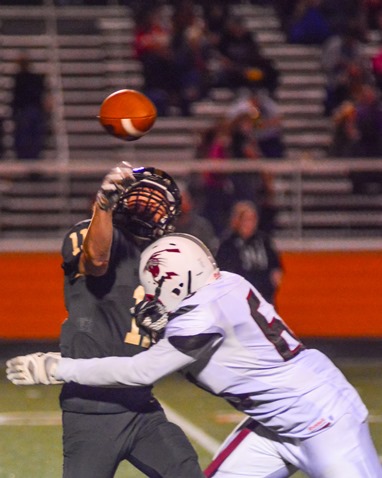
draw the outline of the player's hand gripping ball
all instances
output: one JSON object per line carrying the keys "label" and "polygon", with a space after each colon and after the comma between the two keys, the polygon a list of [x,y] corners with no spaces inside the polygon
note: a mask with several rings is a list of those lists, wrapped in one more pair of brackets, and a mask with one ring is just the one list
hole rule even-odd
{"label": "player's hand gripping ball", "polygon": [[151,100],[143,94],[138,91],[129,89],[123,89],[113,93],[106,98],[101,105],[99,115],[99,121],[109,134],[126,141],[131,141],[136,140],[143,136],[152,128],[157,117],[157,110]]}

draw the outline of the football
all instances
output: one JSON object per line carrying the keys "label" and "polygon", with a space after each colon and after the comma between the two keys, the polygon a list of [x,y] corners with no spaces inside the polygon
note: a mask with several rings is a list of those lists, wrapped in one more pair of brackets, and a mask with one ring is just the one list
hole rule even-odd
{"label": "football", "polygon": [[105,98],[101,105],[98,118],[101,124],[109,134],[126,141],[132,141],[138,139],[150,131],[154,124],[157,117],[157,111],[155,106],[149,98],[142,93],[138,91],[130,89],[122,89],[111,94]]}

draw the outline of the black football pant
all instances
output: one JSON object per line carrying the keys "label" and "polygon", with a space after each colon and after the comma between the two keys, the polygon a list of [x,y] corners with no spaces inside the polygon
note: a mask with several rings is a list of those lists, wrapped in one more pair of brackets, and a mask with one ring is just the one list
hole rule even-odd
{"label": "black football pant", "polygon": [[202,478],[204,475],[198,463],[198,457],[184,433],[178,426],[167,421],[165,414],[161,410],[147,413],[128,412],[113,414],[86,414],[67,412],[63,412],[63,423],[64,465],[63,478],[113,478],[121,461],[127,460],[149,478]]}

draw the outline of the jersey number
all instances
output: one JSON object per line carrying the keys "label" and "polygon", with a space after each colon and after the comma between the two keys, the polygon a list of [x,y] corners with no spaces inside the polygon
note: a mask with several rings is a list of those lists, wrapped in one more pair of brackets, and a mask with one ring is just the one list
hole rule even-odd
{"label": "jersey number", "polygon": [[72,255],[74,256],[78,255],[81,251],[82,249],[82,245],[87,233],[88,229],[84,228],[79,231],[74,232],[69,235],[72,245]]}
{"label": "jersey number", "polygon": [[[132,318],[131,323],[131,331],[126,334],[124,342],[127,343],[141,346],[142,347],[147,348],[151,345],[151,341],[149,337],[141,334],[139,329],[134,318]],[[143,287],[140,284],[135,290],[133,296],[136,304],[142,300],[143,300],[145,295]]]}
{"label": "jersey number", "polygon": [[299,352],[305,348],[304,346],[287,326],[280,320],[274,317],[272,319],[270,323],[258,310],[260,303],[256,296],[251,291],[247,299],[250,307],[251,315],[265,336],[274,346],[278,352],[285,361],[289,360],[296,356]]}
{"label": "jersey number", "polygon": [[[147,348],[151,345],[151,341],[149,337],[141,334],[139,329],[134,318],[132,318],[131,323],[131,331],[126,334],[124,341],[126,343],[137,345],[142,347]],[[72,245],[72,255],[75,256],[79,254],[82,249],[82,245],[88,231],[89,229],[85,228],[78,231],[74,232],[69,235]],[[137,303],[144,299],[144,291],[142,286],[139,286],[135,289],[133,297]]]}

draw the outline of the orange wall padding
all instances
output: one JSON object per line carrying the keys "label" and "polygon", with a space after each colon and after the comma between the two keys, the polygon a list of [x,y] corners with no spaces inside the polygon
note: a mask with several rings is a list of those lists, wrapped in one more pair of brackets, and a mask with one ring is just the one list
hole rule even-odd
{"label": "orange wall padding", "polygon": [[[382,338],[382,252],[347,252],[286,252],[282,254],[285,271],[284,278],[277,299],[278,311],[295,333],[302,337],[375,337]],[[1,253],[0,258],[0,339],[58,339],[61,324],[66,316],[63,300],[61,259],[59,253]]]}
{"label": "orange wall padding", "polygon": [[279,312],[294,331],[301,336],[332,337],[382,337],[382,252],[309,252],[283,253],[283,259],[285,270],[285,275],[277,299]]}
{"label": "orange wall padding", "polygon": [[50,339],[58,337],[62,321],[66,318],[63,296],[63,271],[61,267],[61,258],[59,253],[4,253],[0,254],[0,339]]}

